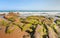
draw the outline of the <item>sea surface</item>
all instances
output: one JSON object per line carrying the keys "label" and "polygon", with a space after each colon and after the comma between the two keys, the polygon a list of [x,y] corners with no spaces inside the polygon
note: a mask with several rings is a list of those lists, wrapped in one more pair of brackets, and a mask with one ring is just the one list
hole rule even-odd
{"label": "sea surface", "polygon": [[0,14],[6,13],[4,14],[6,14],[10,12],[11,12],[18,13],[16,12],[20,13],[21,16],[25,16],[36,15],[60,15],[60,10],[0,10]]}
{"label": "sea surface", "polygon": [[0,10],[0,12],[60,12],[60,10]]}

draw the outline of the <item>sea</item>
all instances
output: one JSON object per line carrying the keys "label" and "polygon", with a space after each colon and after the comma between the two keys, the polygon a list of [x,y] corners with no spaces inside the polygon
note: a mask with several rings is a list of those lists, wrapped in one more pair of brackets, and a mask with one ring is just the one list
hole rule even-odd
{"label": "sea", "polygon": [[0,14],[4,14],[2,13],[8,14],[9,12],[20,13],[21,16],[25,16],[36,15],[59,15],[60,17],[60,10],[0,10]]}

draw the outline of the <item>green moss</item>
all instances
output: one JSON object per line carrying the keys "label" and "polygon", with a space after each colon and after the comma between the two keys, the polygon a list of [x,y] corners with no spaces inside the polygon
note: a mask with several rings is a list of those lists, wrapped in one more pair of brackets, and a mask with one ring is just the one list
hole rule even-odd
{"label": "green moss", "polygon": [[[8,27],[6,31],[6,33],[11,33],[12,32],[17,28],[19,28],[15,25],[13,26],[12,25],[8,26]],[[13,29],[12,30],[12,28],[13,28]]]}
{"label": "green moss", "polygon": [[22,31],[26,31],[27,30],[31,32],[32,30],[30,27],[33,25],[31,24],[25,24],[22,29],[24,30]]}
{"label": "green moss", "polygon": [[57,22],[55,23],[60,25],[60,20],[57,19],[56,21]]}
{"label": "green moss", "polygon": [[53,28],[55,32],[58,33],[57,25],[56,24],[52,24],[51,28],[52,26],[52,30]]}
{"label": "green moss", "polygon": [[8,18],[8,20],[13,22],[14,20],[15,22],[14,18]]}
{"label": "green moss", "polygon": [[4,20],[2,20],[1,24],[5,26],[8,26],[8,22]]}

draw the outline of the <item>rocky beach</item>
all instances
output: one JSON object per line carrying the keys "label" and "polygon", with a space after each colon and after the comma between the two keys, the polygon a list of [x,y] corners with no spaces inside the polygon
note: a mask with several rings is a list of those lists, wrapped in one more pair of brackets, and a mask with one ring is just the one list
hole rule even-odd
{"label": "rocky beach", "polygon": [[37,12],[11,12],[5,13],[7,12],[2,12],[0,15],[0,38],[60,38],[60,19],[59,12],[52,13],[52,11],[49,15],[49,12],[44,13],[40,12],[35,13]]}

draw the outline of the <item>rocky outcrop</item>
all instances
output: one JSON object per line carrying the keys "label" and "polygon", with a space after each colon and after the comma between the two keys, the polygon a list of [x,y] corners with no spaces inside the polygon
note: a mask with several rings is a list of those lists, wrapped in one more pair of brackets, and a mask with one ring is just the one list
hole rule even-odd
{"label": "rocky outcrop", "polygon": [[[60,19],[57,21],[53,19],[55,18],[43,16],[28,16],[24,18],[22,17],[23,18],[19,17],[21,15],[19,13],[15,13],[11,12],[7,14],[5,14],[3,18],[0,18],[0,38],[58,38],[59,37],[60,38],[59,35],[60,37],[59,32],[60,34],[60,26],[59,28],[60,20],[59,22]],[[56,21],[56,22],[55,23],[55,21]]]}

